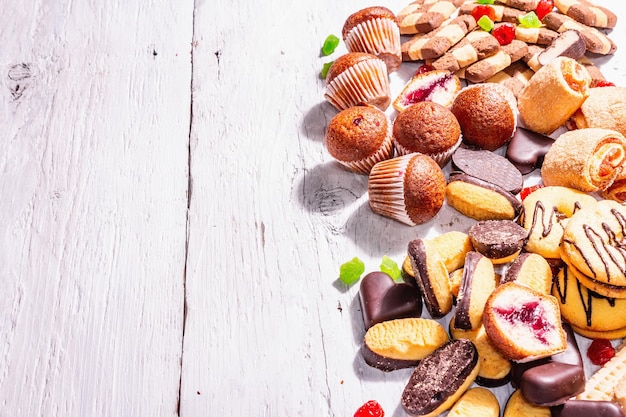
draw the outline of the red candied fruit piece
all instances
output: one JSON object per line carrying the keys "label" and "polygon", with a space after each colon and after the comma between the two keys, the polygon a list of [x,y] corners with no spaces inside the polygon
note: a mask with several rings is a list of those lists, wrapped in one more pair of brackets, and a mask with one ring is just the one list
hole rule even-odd
{"label": "red candied fruit piece", "polygon": [[614,86],[616,85],[612,82],[604,80],[599,80],[594,83],[593,87],[605,87]]}
{"label": "red candied fruit piece", "polygon": [[475,6],[471,13],[472,17],[477,21],[483,16],[488,16],[491,21],[495,21],[496,17],[495,10],[491,7],[487,5],[478,5],[476,6]]}
{"label": "red candied fruit piece", "polygon": [[507,309],[499,308],[495,311],[511,323],[514,324],[517,322],[530,326],[538,340],[545,344],[548,344],[546,334],[548,329],[552,328],[552,325],[547,321],[543,314],[543,309],[539,307],[539,302],[534,301],[526,303],[519,307],[512,307]]}
{"label": "red candied fruit piece", "polygon": [[540,20],[543,20],[544,17],[553,10],[554,6],[554,4],[553,0],[540,0],[535,10],[535,13]]}
{"label": "red candied fruit piece", "polygon": [[384,417],[384,412],[382,408],[378,402],[374,400],[370,400],[364,404],[358,409],[354,415],[354,417]]}
{"label": "red candied fruit piece", "polygon": [[492,34],[498,41],[500,45],[507,45],[511,43],[515,38],[515,26],[510,23],[504,23],[493,29]]}
{"label": "red candied fruit piece", "polygon": [[426,73],[431,71],[435,69],[430,65],[428,64],[422,64],[417,70],[415,74],[416,75],[418,75]]}
{"label": "red candied fruit piece", "polygon": [[539,184],[537,184],[535,185],[523,188],[520,192],[520,197],[522,201],[530,194],[535,191],[543,187],[543,185]]}
{"label": "red candied fruit piece", "polygon": [[601,366],[608,362],[611,358],[615,356],[615,349],[612,345],[610,341],[606,339],[594,339],[588,348],[587,355],[591,362],[596,365]]}

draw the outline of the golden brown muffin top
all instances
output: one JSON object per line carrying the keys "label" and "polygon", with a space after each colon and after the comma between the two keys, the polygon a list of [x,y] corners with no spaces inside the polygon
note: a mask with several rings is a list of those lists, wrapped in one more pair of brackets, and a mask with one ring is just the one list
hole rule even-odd
{"label": "golden brown muffin top", "polygon": [[330,122],[327,128],[325,138],[326,146],[329,152],[335,159],[346,162],[358,161],[371,156],[379,150],[383,142],[390,132],[389,121],[385,113],[373,106],[355,106],[339,112]]}
{"label": "golden brown muffin top", "polygon": [[456,117],[461,127],[464,142],[485,149],[493,151],[507,143],[511,139],[516,127],[516,116],[511,104],[498,88],[493,84],[476,84],[461,91],[457,96],[451,108],[452,112]]}
{"label": "golden brown muffin top", "polygon": [[367,53],[359,52],[349,52],[336,59],[329,69],[327,75],[326,80],[326,84],[330,84],[333,80],[335,78],[349,68],[361,62],[366,61],[371,59],[380,60],[375,55]]}
{"label": "golden brown muffin top", "polygon": [[411,160],[408,165],[404,177],[404,196],[406,211],[410,218],[417,224],[421,224],[433,218],[440,210],[444,201],[446,189],[446,178],[440,166],[430,157],[426,155],[417,153]]}
{"label": "golden brown muffin top", "polygon": [[349,32],[356,26],[366,21],[378,18],[382,19],[387,18],[396,21],[396,15],[389,9],[382,6],[373,6],[358,11],[349,16],[345,22],[342,31],[342,38],[345,40]]}
{"label": "golden brown muffin top", "polygon": [[436,154],[450,149],[459,139],[461,132],[460,125],[452,112],[442,105],[433,102],[425,101],[411,105],[401,112],[396,118],[393,125],[393,136],[398,143],[411,151],[429,154]]}

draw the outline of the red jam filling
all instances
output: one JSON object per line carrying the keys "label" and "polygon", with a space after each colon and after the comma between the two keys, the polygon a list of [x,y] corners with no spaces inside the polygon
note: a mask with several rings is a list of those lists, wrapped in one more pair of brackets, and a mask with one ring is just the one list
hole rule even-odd
{"label": "red jam filling", "polygon": [[521,324],[529,326],[532,330],[536,338],[543,344],[549,344],[546,336],[549,330],[552,326],[546,319],[542,309],[537,301],[532,301],[519,306],[513,306],[506,308],[496,308],[495,311],[511,324]]}

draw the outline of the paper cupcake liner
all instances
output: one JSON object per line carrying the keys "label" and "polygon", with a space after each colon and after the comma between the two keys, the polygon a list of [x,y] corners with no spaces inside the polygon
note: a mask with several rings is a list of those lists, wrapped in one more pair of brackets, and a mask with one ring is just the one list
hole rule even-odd
{"label": "paper cupcake liner", "polygon": [[371,104],[384,111],[389,104],[390,100],[390,90],[387,70],[384,61],[377,59],[369,59],[364,61],[359,62],[346,70],[333,79],[327,86],[325,96],[337,109],[342,110],[361,104]]}
{"label": "paper cupcake liner", "polygon": [[373,166],[379,162],[386,160],[392,157],[394,151],[392,138],[389,133],[381,145],[380,149],[375,153],[368,157],[357,161],[352,161],[348,162],[344,161],[338,161],[343,165],[355,172],[363,174],[369,174]]}
{"label": "paper cupcake liner", "polygon": [[[430,156],[442,169],[447,163],[450,159],[452,155],[460,145],[462,141],[462,135],[459,135],[459,139],[457,141],[453,146],[446,150],[441,152],[435,153],[419,152]],[[416,150],[412,150],[402,145],[394,140],[394,144],[397,154],[402,156],[417,152]]]}
{"label": "paper cupcake liner", "polygon": [[407,211],[404,198],[404,180],[406,170],[411,160],[415,154],[408,154],[377,163],[371,170],[368,183],[369,204],[373,211],[378,214],[394,219],[411,226],[415,226],[417,224],[411,220]]}
{"label": "paper cupcake liner", "polygon": [[345,41],[347,49],[352,52],[367,52],[379,57],[387,63],[388,72],[396,70],[399,66],[402,60],[400,31],[398,25],[394,20],[387,18],[376,18],[364,22],[352,28],[346,37]]}

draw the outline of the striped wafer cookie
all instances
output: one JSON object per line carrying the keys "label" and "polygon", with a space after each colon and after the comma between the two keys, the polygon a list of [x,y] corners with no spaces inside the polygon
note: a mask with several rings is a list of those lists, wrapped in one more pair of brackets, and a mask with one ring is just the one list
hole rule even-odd
{"label": "striped wafer cookie", "polygon": [[[492,4],[488,6],[493,7],[495,14],[494,22],[501,22],[518,23],[518,17],[524,15],[524,12],[521,10],[499,4]],[[467,1],[459,7],[459,15],[467,15],[471,14],[473,10],[478,4],[474,1]]]}
{"label": "striped wafer cookie", "polygon": [[528,49],[526,54],[522,59],[533,71],[537,71],[543,66],[539,63],[538,56],[546,49],[542,46],[536,45],[530,44],[532,45],[528,45]]}
{"label": "striped wafer cookie", "polygon": [[528,50],[528,44],[518,40],[513,40],[510,44],[501,46],[501,49],[495,54],[489,57],[483,59],[467,67],[463,73],[464,78],[475,83],[480,83],[485,81],[506,68],[513,63],[523,58],[526,54]]}
{"label": "striped wafer cookie", "polygon": [[588,26],[603,28],[613,28],[615,25],[617,20],[617,16],[607,8],[596,5],[589,1],[585,0],[555,0],[554,2],[557,9],[562,13],[567,15],[577,21]]}
{"label": "striped wafer cookie", "polygon": [[522,88],[526,86],[531,77],[534,75],[534,71],[528,67],[528,66],[524,61],[520,60],[511,64],[511,65],[497,73],[485,81],[488,83],[497,83],[503,85],[513,92],[513,94],[517,97]]}
{"label": "striped wafer cookie", "polygon": [[528,12],[528,11],[532,11],[536,9],[539,2],[539,0],[497,0],[501,3],[505,5],[510,7]]}
{"label": "striped wafer cookie", "polygon": [[397,15],[397,20],[401,35],[406,35],[429,32],[441,26],[444,21],[457,11],[458,7],[462,2],[462,0],[417,0],[404,7]]}
{"label": "striped wafer cookie", "polygon": [[593,27],[580,23],[568,16],[558,12],[550,12],[544,17],[543,22],[547,27],[560,33],[570,29],[578,30],[584,38],[587,50],[590,52],[605,55],[613,54],[618,46],[606,35]]}
{"label": "striped wafer cookie", "polygon": [[576,397],[577,399],[601,401],[610,401],[613,399],[614,391],[617,385],[626,374],[626,353],[625,344],[623,343],[619,347],[614,357],[612,358],[588,379],[584,391]]}
{"label": "striped wafer cookie", "polygon": [[553,30],[544,27],[534,28],[525,27],[517,25],[515,29],[515,38],[530,44],[547,45],[551,44],[554,40],[558,37],[559,33]]}
{"label": "striped wafer cookie", "polygon": [[409,61],[431,59],[439,58],[443,55],[453,46],[463,39],[467,33],[476,27],[476,21],[472,16],[466,15],[453,18],[440,27],[426,34],[417,34],[401,45],[403,61]]}
{"label": "striped wafer cookie", "polygon": [[496,38],[488,32],[481,30],[473,30],[467,34],[464,38],[441,57],[430,63],[433,68],[443,70],[454,72],[473,63],[495,54],[500,50],[500,45]]}

